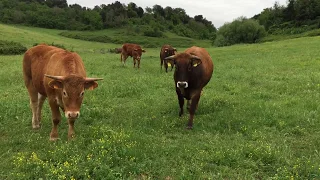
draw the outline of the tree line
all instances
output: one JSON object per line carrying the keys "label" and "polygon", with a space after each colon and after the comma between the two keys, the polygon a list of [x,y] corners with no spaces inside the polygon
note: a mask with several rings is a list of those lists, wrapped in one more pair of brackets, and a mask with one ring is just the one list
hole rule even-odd
{"label": "tree line", "polygon": [[157,5],[143,9],[134,3],[124,4],[118,1],[108,4],[97,5],[93,8],[82,7],[80,4],[68,4],[66,0],[0,0],[0,22],[33,26],[45,28],[72,30],[98,30],[112,28],[126,28],[129,35],[139,34],[152,37],[165,37],[163,31],[170,31],[178,35],[188,37],[199,39],[209,39],[217,46],[223,46],[241,43],[256,43],[262,38],[270,34],[278,34],[282,35],[289,34],[297,34],[311,30],[320,28],[320,0],[288,0],[287,5],[281,5],[277,2],[274,3],[273,7],[267,8],[260,13],[250,18],[242,17],[238,17],[234,21],[226,23],[217,30],[213,24],[201,15],[190,17],[183,8],[164,7]]}
{"label": "tree line", "polygon": [[11,24],[21,24],[31,26],[54,29],[71,30],[98,30],[110,28],[131,27],[136,27],[135,32],[148,36],[159,37],[163,36],[163,31],[168,30],[182,36],[190,37],[200,39],[211,39],[215,37],[216,29],[213,24],[201,15],[197,15],[193,17],[188,16],[185,10],[181,8],[163,7],[159,5],[155,5],[152,7],[147,7],[145,10],[132,2],[126,5],[116,1],[114,3],[97,5],[93,8],[82,7],[80,4],[68,4],[66,0],[0,0],[0,22]]}
{"label": "tree line", "polygon": [[[245,43],[255,43],[261,41],[262,38],[271,34],[274,35],[285,35],[300,34],[312,30],[320,28],[320,0],[288,0],[287,5],[281,5],[277,2],[274,3],[273,7],[267,8],[260,13],[252,17],[253,18],[239,17],[230,23],[226,23],[222,26],[221,26],[217,32],[216,39],[212,42],[217,46],[225,46],[234,44]],[[318,32],[313,34],[318,35]]]}
{"label": "tree line", "polygon": [[297,34],[314,29],[320,28],[320,0],[288,0],[287,5],[283,6],[276,2],[275,2],[273,7],[267,8],[263,10],[260,14],[254,16],[253,19],[258,20],[260,24],[264,26],[266,30],[269,34]]}

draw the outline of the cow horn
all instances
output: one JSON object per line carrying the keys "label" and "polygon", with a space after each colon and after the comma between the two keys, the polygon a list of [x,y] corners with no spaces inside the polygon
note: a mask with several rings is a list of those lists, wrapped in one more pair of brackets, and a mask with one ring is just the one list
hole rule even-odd
{"label": "cow horn", "polygon": [[171,55],[173,56],[169,56],[164,59],[167,60],[175,59],[175,55]]}
{"label": "cow horn", "polygon": [[85,81],[94,81],[103,80],[103,78],[86,78]]}
{"label": "cow horn", "polygon": [[64,80],[64,76],[53,76],[45,74],[44,76],[45,76],[52,79],[57,80]]}
{"label": "cow horn", "polygon": [[197,56],[193,55],[190,56],[192,56],[192,60],[193,59],[201,60],[201,58]]}

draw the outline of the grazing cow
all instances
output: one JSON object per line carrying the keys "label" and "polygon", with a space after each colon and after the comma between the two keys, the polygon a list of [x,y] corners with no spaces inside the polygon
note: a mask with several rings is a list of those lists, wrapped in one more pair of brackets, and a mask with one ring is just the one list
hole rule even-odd
{"label": "grazing cow", "polygon": [[[203,48],[194,46],[187,49],[182,53],[177,54],[173,56],[167,57],[166,60],[170,63],[175,65],[174,79],[176,87],[176,91],[178,98],[180,109],[179,116],[182,116],[183,112],[184,100],[185,97],[188,101],[187,106],[190,115],[189,120],[187,126],[188,129],[192,129],[193,125],[193,120],[196,108],[197,108],[201,93],[204,86],[210,81],[213,71],[213,63],[211,58],[208,52]],[[189,101],[189,100],[191,100],[191,107]]]}
{"label": "grazing cow", "polygon": [[122,48],[121,57],[121,63],[122,61],[124,66],[126,61],[126,60],[130,55],[133,59],[134,63],[134,68],[136,64],[136,60],[138,63],[138,68],[140,68],[140,63],[142,52],[145,52],[145,50],[141,48],[141,46],[136,44],[132,44],[126,43],[127,44],[123,44]]}
{"label": "grazing cow", "polygon": [[[160,54],[161,70],[163,65],[164,66],[167,73],[168,65],[168,64],[166,60],[165,59],[165,58],[170,56],[175,55],[176,51],[177,52],[176,48],[171,47],[173,46],[167,45],[163,45],[161,49]],[[173,64],[169,64],[171,65],[171,71],[173,68]]]}
{"label": "grazing cow", "polygon": [[32,111],[32,126],[34,130],[40,128],[41,114],[41,110],[46,97],[48,97],[49,104],[51,109],[53,126],[50,135],[50,140],[58,140],[58,132],[57,127],[61,119],[61,115],[59,110],[59,106],[63,110],[69,124],[68,137],[70,140],[74,135],[74,123],[80,114],[80,109],[84,95],[84,90],[92,90],[98,87],[97,80],[101,80],[101,78],[90,78],[86,77],[86,73],[84,65],[81,58],[77,53],[71,52],[52,46],[42,44],[31,48],[24,53],[23,66],[23,71],[24,81],[30,97],[30,104]]}

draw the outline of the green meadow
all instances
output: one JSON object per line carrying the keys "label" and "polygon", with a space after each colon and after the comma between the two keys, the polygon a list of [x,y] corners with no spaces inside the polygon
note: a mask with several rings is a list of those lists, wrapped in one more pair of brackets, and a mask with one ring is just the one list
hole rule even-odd
{"label": "green meadow", "polygon": [[[63,117],[58,129],[60,139],[56,142],[48,141],[51,128],[51,113],[46,100],[43,108],[41,129],[33,130],[31,124],[32,113],[29,107],[29,97],[22,78],[22,55],[13,55],[0,56],[0,179],[164,179],[168,180],[183,179],[320,179],[320,118],[319,114],[320,84],[320,37],[306,37],[280,41],[249,45],[238,45],[220,48],[212,47],[208,44],[206,48],[212,57],[215,67],[212,79],[204,89],[195,117],[193,130],[186,130],[188,112],[179,118],[179,108],[172,71],[166,72],[160,70],[159,47],[153,48],[144,47],[146,52],[142,57],[140,69],[134,69],[132,59],[128,58],[126,67],[121,66],[119,54],[107,53],[103,50],[122,46],[119,44],[103,43],[69,38],[58,35],[63,31],[0,24],[0,40],[4,40],[18,42],[29,48],[34,44],[44,42],[64,45],[67,49],[77,52],[83,59],[88,76],[103,78],[98,88],[92,91],[86,91],[80,117],[75,124],[76,138],[71,141],[67,141],[68,121]],[[191,45],[206,46],[204,41],[191,40],[193,44],[186,44],[176,47],[180,52]],[[106,36],[113,37],[111,32],[106,31]],[[179,38],[171,34],[168,38]]]}

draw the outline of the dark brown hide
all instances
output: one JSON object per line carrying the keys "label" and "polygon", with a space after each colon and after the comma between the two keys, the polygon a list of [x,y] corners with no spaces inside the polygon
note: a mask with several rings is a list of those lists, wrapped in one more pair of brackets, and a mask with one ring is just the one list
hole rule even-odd
{"label": "dark brown hide", "polygon": [[[160,52],[160,62],[161,70],[163,65],[164,67],[166,72],[167,72],[168,66],[168,64],[166,60],[165,59],[165,58],[176,54],[177,50],[171,46],[169,45],[163,45]],[[173,69],[174,65],[175,64],[170,64],[171,66],[171,70]]]}
{"label": "dark brown hide", "polygon": [[200,97],[201,92],[204,86],[210,81],[213,71],[214,66],[211,58],[208,52],[203,48],[193,46],[193,47],[187,49],[182,53],[165,58],[170,62],[175,64],[176,70],[175,68],[174,78],[180,109],[179,116],[183,115],[184,98],[191,101],[189,109],[189,121],[186,128],[192,129],[193,125],[193,120],[196,108],[197,108]]}
{"label": "dark brown hide", "polygon": [[25,85],[27,87],[30,98],[30,105],[33,113],[32,122],[33,129],[40,129],[41,113],[42,106],[47,96],[52,114],[53,127],[50,136],[50,140],[58,140],[58,134],[57,127],[62,118],[59,110],[59,106],[63,110],[68,121],[69,125],[68,138],[72,138],[74,134],[74,123],[80,114],[80,109],[84,95],[84,90],[97,88],[98,84],[94,81],[101,80],[98,78],[87,78],[85,69],[81,57],[76,53],[67,51],[53,46],[43,45],[39,45],[28,49],[24,55],[23,64],[23,73]]}
{"label": "dark brown hide", "polygon": [[126,43],[127,44],[123,44],[122,48],[121,57],[121,63],[122,61],[124,66],[126,61],[126,60],[129,56],[133,58],[134,64],[134,68],[136,64],[137,61],[138,63],[137,67],[140,68],[140,62],[142,54],[142,53],[146,51],[140,47],[142,46],[136,44],[132,44]]}

